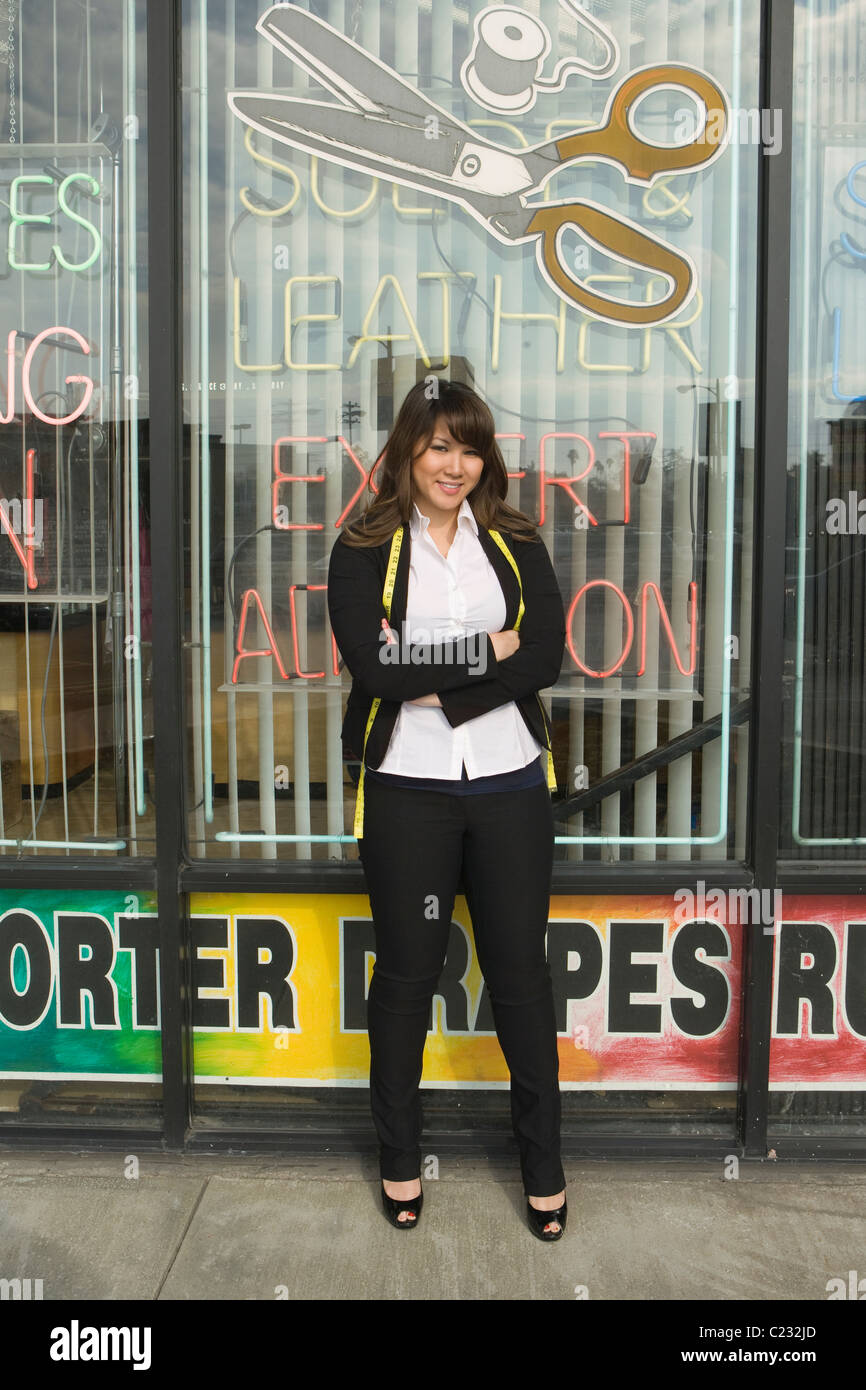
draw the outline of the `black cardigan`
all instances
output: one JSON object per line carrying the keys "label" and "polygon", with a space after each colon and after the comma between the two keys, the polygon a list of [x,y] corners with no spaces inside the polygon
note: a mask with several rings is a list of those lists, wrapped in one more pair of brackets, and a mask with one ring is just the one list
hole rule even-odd
{"label": "black cardigan", "polygon": [[[438,692],[444,714],[453,727],[514,700],[541,747],[549,746],[547,718],[537,692],[554,684],[560,675],[565,641],[564,605],[549,554],[543,540],[522,541],[500,531],[519,568],[523,590],[524,612],[519,631],[520,647],[513,655],[498,662],[488,634],[486,672],[472,674],[479,655],[477,638],[453,641],[453,662],[433,660],[434,650],[447,644],[429,644],[424,663],[380,660],[383,607],[382,597],[391,542],[390,538],[379,546],[353,547],[338,537],[330,555],[327,596],[330,621],[339,651],[353,678],[342,730],[344,757],[360,761],[368,716],[375,696],[381,700],[369,737],[364,762],[377,769],[384,759],[402,702]],[[500,581],[507,607],[503,631],[515,627],[520,595],[515,572],[487,530],[478,523],[478,538]],[[402,624],[406,617],[412,533],[405,524],[389,619],[395,640],[402,646]]]}

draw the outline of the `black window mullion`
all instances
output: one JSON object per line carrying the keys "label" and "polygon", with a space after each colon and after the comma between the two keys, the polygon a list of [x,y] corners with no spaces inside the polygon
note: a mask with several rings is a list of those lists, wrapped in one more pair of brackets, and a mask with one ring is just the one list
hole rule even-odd
{"label": "black window mullion", "polygon": [[[772,156],[763,151],[759,161],[758,220],[758,286],[756,356],[755,565],[752,676],[753,721],[751,731],[749,856],[757,889],[766,904],[774,902],[777,874],[781,791],[781,738],[783,699],[786,515],[778,500],[787,494],[787,446],[791,198],[791,158],[794,34],[794,9],[789,0],[765,0],[761,18],[760,109],[782,111],[782,149]],[[774,935],[767,921],[755,920],[745,926],[743,985],[743,1026],[738,1131],[745,1156],[764,1157],[767,1151],[768,1096]]]}
{"label": "black window mullion", "polygon": [[159,706],[154,723],[154,751],[164,1125],[164,1140],[169,1149],[181,1149],[190,1125],[192,1096],[191,1040],[189,1015],[188,896],[179,889],[184,837],[184,751],[181,499],[182,424],[180,402],[180,239],[181,221],[180,60],[181,0],[163,0],[147,7],[149,401],[152,562],[153,664]]}

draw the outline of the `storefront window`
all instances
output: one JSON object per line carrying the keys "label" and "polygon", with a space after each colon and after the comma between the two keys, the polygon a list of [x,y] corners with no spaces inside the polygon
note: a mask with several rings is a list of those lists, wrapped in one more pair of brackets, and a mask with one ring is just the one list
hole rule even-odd
{"label": "storefront window", "polygon": [[[864,639],[866,587],[866,355],[862,325],[866,311],[866,143],[863,136],[863,86],[857,58],[866,40],[866,17],[860,7],[829,0],[811,0],[796,7],[794,90],[789,426],[785,745],[780,855],[789,860],[863,862],[866,831],[866,646]],[[785,896],[785,924],[775,942],[775,981],[770,1062],[771,1126],[773,1134],[863,1132],[866,1116],[863,1046],[866,1022],[862,1007],[866,932],[862,897],[821,892],[821,869],[816,870],[816,895]]]}
{"label": "storefront window", "polygon": [[[757,192],[759,159],[779,133],[758,112],[759,13],[738,4],[448,6],[375,0],[271,6],[259,0],[187,0],[183,7],[184,369],[189,851],[194,859],[357,861],[352,828],[357,766],[343,765],[340,732],[349,680],[326,620],[327,561],[340,524],[358,508],[400,402],[416,380],[454,377],[474,385],[492,407],[511,480],[509,500],[537,520],[555,565],[569,621],[563,672],[545,699],[552,715],[558,862],[745,860],[750,686]],[[614,1133],[626,1130],[734,1133],[743,932],[699,925],[671,897],[552,899],[548,946],[556,982],[565,1116]],[[192,894],[196,1117],[310,1125],[328,1113],[345,1129],[368,1127],[364,1003],[372,946],[368,902],[346,892]],[[464,899],[457,898],[444,983],[431,1020],[425,1109],[432,1129],[497,1122],[507,1113],[507,1085],[470,939]],[[654,957],[637,984],[630,953]],[[481,197],[473,182],[482,164],[490,184]]]}
{"label": "storefront window", "polygon": [[[376,490],[375,461],[408,388],[452,377],[472,384],[491,405],[510,475],[509,500],[539,522],[568,614],[563,670],[547,692],[555,770],[556,859],[547,929],[566,1138],[743,1146],[744,1154],[810,1152],[814,1135],[854,1153],[863,1133],[866,919],[863,909],[866,509],[866,364],[863,359],[866,166],[858,66],[866,18],[846,0],[799,0],[795,10],[723,0],[454,1],[269,0],[0,0],[0,162],[6,187],[5,358],[0,368],[0,632],[0,1126],[22,1138],[92,1124],[110,1144],[134,1127],[185,1146],[248,1130],[370,1136],[366,1002],[377,940],[352,832],[358,763],[343,763],[340,733],[349,681],[326,617],[329,556],[340,527]],[[457,894],[425,1048],[424,1115],[430,1137],[507,1133],[509,1082],[464,895]],[[790,323],[787,497],[775,496],[779,451],[756,455],[756,419],[775,423],[782,362],[755,376],[757,331]],[[152,693],[185,679],[186,760],[159,754],[163,836],[156,861]],[[150,417],[154,419],[154,502],[182,503],[182,533],[156,536],[159,619],[186,618],[182,645],[166,635],[151,671]],[[179,183],[182,296],[149,305],[147,219],[174,233]],[[752,684],[753,571],[761,575],[767,671],[784,678],[781,791],[770,776],[776,683]],[[765,294],[756,271],[785,221],[791,167],[791,294]],[[785,627],[773,621],[773,531],[753,536],[753,517],[786,507]],[[147,333],[182,347],[182,373],[150,399]],[[145,42],[154,45],[152,111],[176,98],[182,120],[146,120]],[[777,864],[759,829],[781,807]],[[760,54],[773,94],[759,107]],[[155,276],[176,274],[151,242]]]}
{"label": "storefront window", "polygon": [[162,1075],[156,897],[150,892],[125,893],[107,888],[78,892],[66,889],[2,890],[0,898],[0,1127],[29,1126],[79,1126],[84,1116],[91,1125],[157,1126],[161,1121]]}
{"label": "storefront window", "polygon": [[148,494],[146,248],[145,0],[10,0],[0,6],[0,180],[3,184],[5,267],[0,283],[4,351],[0,397],[0,842],[5,879],[0,906],[0,1127],[112,1125],[158,1127],[163,1116],[156,894],[105,885],[77,890],[73,863],[67,884],[15,880],[15,867],[37,856],[82,861],[154,854]]}
{"label": "storefront window", "polygon": [[866,357],[862,327],[866,303],[864,228],[866,201],[866,145],[860,132],[863,96],[852,45],[864,39],[864,17],[856,7],[818,0],[797,7],[794,125],[789,441],[786,691],[787,697],[785,779],[780,854],[790,859],[862,861],[866,844],[866,511]]}
{"label": "storefront window", "polygon": [[90,0],[77,4],[9,3],[0,12],[0,174],[4,186],[6,265],[0,289],[4,312],[0,454],[0,850],[4,857],[40,854],[152,854],[154,846],[150,676],[150,573],[147,492],[146,315],[140,302],[146,245],[144,233],[143,3]]}
{"label": "storefront window", "polygon": [[[325,581],[336,529],[358,505],[399,403],[418,378],[438,375],[471,381],[493,408],[512,481],[508,499],[538,520],[558,573],[569,625],[561,678],[545,697],[552,714],[559,860],[742,860],[745,856],[751,601],[757,167],[762,148],[779,136],[757,112],[758,11],[738,4],[552,3],[508,8],[482,21],[483,4],[447,6],[374,0],[283,6],[191,0],[184,6],[185,342],[191,743],[189,845],[194,858],[356,859],[352,822],[356,769],[341,762],[340,729],[347,679],[327,623]],[[386,117],[366,151],[355,148],[359,113],[380,101]],[[498,148],[494,195],[473,196],[474,163]],[[465,174],[443,173],[449,138],[471,151]],[[618,114],[630,91],[630,127]]]}

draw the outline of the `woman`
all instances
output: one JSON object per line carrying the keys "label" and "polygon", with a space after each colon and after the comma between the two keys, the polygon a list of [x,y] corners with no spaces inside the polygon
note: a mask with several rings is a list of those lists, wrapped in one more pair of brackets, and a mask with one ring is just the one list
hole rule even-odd
{"label": "woman", "polygon": [[377,954],[368,997],[371,1107],[378,1135],[383,1207],[391,1223],[403,1230],[417,1227],[422,1205],[420,1078],[431,1003],[444,962],[455,894],[464,889],[498,1036],[511,1076],[511,1119],[519,1150],[529,1228],[544,1241],[561,1238],[566,1222],[565,1180],[559,1152],[560,1105],[556,1024],[545,946],[553,851],[553,825],[549,786],[555,786],[546,715],[537,692],[558,679],[565,640],[563,603],[549,556],[533,522],[506,502],[507,476],[490,411],[476,393],[464,385],[427,378],[408,393],[383,452],[378,494],[358,521],[345,527],[331,552],[328,585],[329,614],[336,642],[353,679],[342,734],[345,754],[361,762],[355,826],[373,914]]}

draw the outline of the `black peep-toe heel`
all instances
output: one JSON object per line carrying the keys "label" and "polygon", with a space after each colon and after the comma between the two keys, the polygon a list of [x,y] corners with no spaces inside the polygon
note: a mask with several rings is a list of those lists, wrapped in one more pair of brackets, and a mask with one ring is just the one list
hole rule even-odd
{"label": "black peep-toe heel", "polygon": [[[560,1208],[547,1211],[540,1210],[532,1206],[527,1196],[527,1212],[529,1226],[533,1234],[543,1241],[550,1242],[560,1239],[565,1230],[567,1221],[567,1197]],[[553,1222],[558,1223],[560,1230],[547,1232],[544,1227]]]}
{"label": "black peep-toe heel", "polygon": [[[382,1181],[381,1190],[383,1207],[385,1214],[392,1225],[401,1230],[414,1229],[418,1227],[423,1201],[423,1189],[416,1198],[401,1200],[393,1199],[388,1195]],[[414,1214],[403,1221],[398,1220],[399,1214],[406,1212]]]}

